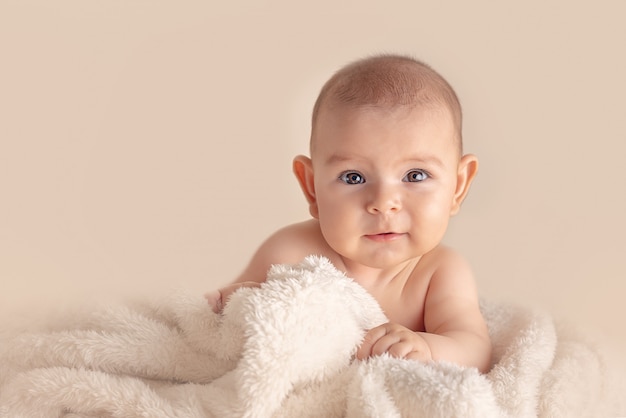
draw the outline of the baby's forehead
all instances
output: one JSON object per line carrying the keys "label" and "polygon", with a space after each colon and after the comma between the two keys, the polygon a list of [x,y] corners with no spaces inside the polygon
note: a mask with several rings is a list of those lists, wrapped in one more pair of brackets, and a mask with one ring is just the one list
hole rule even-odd
{"label": "baby's forehead", "polygon": [[317,121],[317,128],[320,129],[330,124],[343,125],[354,123],[358,121],[364,121],[377,120],[381,122],[392,126],[406,122],[423,121],[427,122],[436,121],[440,124],[446,124],[447,126],[454,127],[454,117],[451,110],[444,103],[434,102],[406,105],[400,105],[393,103],[359,104],[349,103],[344,103],[336,101],[328,101],[320,110]]}

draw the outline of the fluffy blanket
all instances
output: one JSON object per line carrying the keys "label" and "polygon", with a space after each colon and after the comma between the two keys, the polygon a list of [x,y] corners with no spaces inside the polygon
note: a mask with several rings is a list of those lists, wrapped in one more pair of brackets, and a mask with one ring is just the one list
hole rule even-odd
{"label": "fluffy blanket", "polygon": [[326,259],[311,256],[297,266],[273,266],[262,288],[240,290],[233,295],[221,316],[212,312],[203,297],[179,294],[159,303],[116,306],[3,338],[0,348],[0,417],[144,417],[149,418],[208,417],[532,417],[610,416],[625,412],[618,392],[612,390],[603,356],[593,346],[555,326],[555,322],[545,314],[503,305],[482,304],[494,344],[494,365],[488,374],[442,362],[427,364],[384,356],[357,362],[353,356],[366,330],[387,320],[377,303],[364,289],[335,269]]}

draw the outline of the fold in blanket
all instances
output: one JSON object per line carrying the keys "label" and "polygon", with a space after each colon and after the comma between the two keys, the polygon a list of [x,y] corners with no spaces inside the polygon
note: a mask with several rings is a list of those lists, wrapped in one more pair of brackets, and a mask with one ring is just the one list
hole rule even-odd
{"label": "fold in blanket", "polygon": [[508,306],[484,303],[482,307],[494,344],[494,365],[488,374],[442,362],[428,364],[382,356],[359,362],[353,356],[366,330],[387,321],[378,304],[362,287],[340,273],[325,258],[309,257],[297,266],[274,265],[262,287],[235,292],[221,316],[213,313],[202,297],[179,294],[157,304],[119,306],[3,339],[0,346],[0,417],[165,417],[508,417],[616,416],[626,412],[619,390],[610,381],[611,370],[600,351],[582,340],[563,331],[545,314]]}

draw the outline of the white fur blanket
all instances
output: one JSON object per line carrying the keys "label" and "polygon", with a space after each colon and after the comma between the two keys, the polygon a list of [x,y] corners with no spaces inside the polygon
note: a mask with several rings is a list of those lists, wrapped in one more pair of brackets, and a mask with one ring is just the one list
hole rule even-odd
{"label": "white fur blanket", "polygon": [[310,257],[297,266],[274,266],[262,288],[236,291],[221,316],[213,313],[202,296],[176,295],[160,303],[142,306],[126,305],[103,310],[4,338],[0,346],[0,417],[144,417],[148,418],[197,417],[526,417],[617,416],[621,395],[609,386],[608,371],[602,355],[593,346],[559,329],[548,315],[508,306],[483,304],[494,345],[494,366],[485,376],[472,369],[444,363],[427,364],[382,356],[359,362],[353,356],[366,330],[386,320],[375,300],[323,258]]}

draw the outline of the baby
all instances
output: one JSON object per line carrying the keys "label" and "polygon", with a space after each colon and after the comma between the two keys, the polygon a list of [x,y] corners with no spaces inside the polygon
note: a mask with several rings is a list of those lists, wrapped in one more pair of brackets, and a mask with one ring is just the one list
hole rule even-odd
{"label": "baby", "polygon": [[477,172],[478,162],[474,155],[462,155],[461,108],[454,90],[439,74],[423,63],[405,56],[381,55],[357,61],[341,69],[323,87],[313,109],[309,157],[300,155],[293,160],[293,170],[308,203],[312,219],[284,227],[268,238],[260,247],[245,270],[232,285],[206,295],[215,312],[219,312],[231,293],[243,286],[257,286],[265,280],[267,271],[272,264],[294,264],[311,254],[324,255],[339,269],[366,289],[378,302],[390,321],[368,331],[357,353],[358,360],[386,353],[392,356],[423,361],[443,360],[487,371],[490,365],[491,345],[486,325],[479,309],[476,286],[470,267],[458,253],[441,245],[450,217],[458,212]]}

